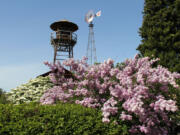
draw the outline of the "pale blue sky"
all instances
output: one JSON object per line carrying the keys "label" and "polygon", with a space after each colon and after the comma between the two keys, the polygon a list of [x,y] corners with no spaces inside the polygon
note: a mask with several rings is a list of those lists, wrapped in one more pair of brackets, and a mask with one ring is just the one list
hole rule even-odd
{"label": "pale blue sky", "polygon": [[84,55],[85,57],[88,39],[88,25],[84,22],[84,17],[88,10],[92,9],[96,11],[102,10],[102,17],[95,19],[95,41],[97,53],[97,58],[99,62],[112,58],[117,62],[121,62],[128,58],[132,58],[137,53],[136,49],[139,44],[141,39],[138,33],[140,27],[142,23],[142,15],[144,0],[72,0],[0,0],[0,87],[7,91],[23,83],[25,83],[30,79],[35,77],[49,70],[43,63],[44,61],[48,61],[52,62],[53,58],[53,50],[50,44],[50,36],[51,30],[49,27],[51,23],[62,19],[66,19],[75,23],[79,26],[79,30],[77,31],[78,41],[74,49],[74,55],[75,59],[81,59]]}

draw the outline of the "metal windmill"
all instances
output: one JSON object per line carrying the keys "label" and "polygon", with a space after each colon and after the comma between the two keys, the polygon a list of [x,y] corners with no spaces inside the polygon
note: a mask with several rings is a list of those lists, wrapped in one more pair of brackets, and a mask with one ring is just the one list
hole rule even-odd
{"label": "metal windmill", "polygon": [[88,58],[88,62],[91,66],[92,64],[97,62],[96,49],[95,44],[94,33],[93,28],[94,26],[93,21],[94,17],[98,17],[101,16],[101,11],[100,11],[95,14],[93,11],[94,10],[90,10],[86,15],[85,17],[85,21],[89,24],[89,31],[88,42],[86,56]]}

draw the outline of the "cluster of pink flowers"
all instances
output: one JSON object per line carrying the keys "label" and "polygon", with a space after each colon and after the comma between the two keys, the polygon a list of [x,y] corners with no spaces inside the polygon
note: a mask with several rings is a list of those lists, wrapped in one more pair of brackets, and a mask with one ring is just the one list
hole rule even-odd
{"label": "cluster of pink flowers", "polygon": [[[128,59],[124,62],[125,66],[123,68],[115,67],[113,60],[109,59],[103,63],[95,65],[89,66],[86,62],[87,58],[84,58],[80,61],[72,59],[67,60],[63,62],[62,66],[60,63],[54,64],[44,63],[49,66],[53,70],[58,69],[58,73],[52,73],[50,77],[53,83],[57,85],[53,88],[46,91],[39,101],[43,104],[53,104],[57,101],[68,102],[73,102],[88,107],[97,108],[101,108],[102,113],[103,117],[102,121],[108,123],[111,117],[119,115],[119,120],[126,121],[133,121],[133,118],[140,120],[136,124],[131,127],[129,131],[133,134],[143,133],[149,135],[168,135],[168,127],[170,126],[171,122],[168,116],[170,112],[174,112],[178,109],[175,101],[167,98],[169,92],[168,87],[170,85],[176,88],[180,87],[176,84],[176,79],[180,78],[180,74],[176,73],[172,73],[167,69],[160,66],[153,68],[152,65],[155,62],[159,60],[157,59],[149,60],[149,57],[139,58],[137,54],[134,59]],[[68,66],[71,70],[75,77],[75,79],[65,78],[64,74],[65,72],[63,66]],[[122,104],[122,109],[117,108],[119,104]]]}
{"label": "cluster of pink flowers", "polygon": [[124,121],[125,120],[132,120],[132,116],[130,115],[125,114],[125,113],[126,112],[122,111],[120,118],[121,119]]}
{"label": "cluster of pink flowers", "polygon": [[110,122],[109,117],[111,114],[113,115],[117,114],[118,110],[118,109],[119,108],[114,106],[118,103],[116,102],[118,101],[114,100],[113,96],[112,98],[111,98],[105,102],[101,110],[102,110],[103,114],[104,117],[103,117],[102,121],[106,123],[109,123]]}
{"label": "cluster of pink flowers", "polygon": [[150,106],[154,108],[154,110],[158,112],[159,111],[168,111],[175,112],[177,110],[177,106],[176,105],[175,106],[176,102],[172,100],[165,100],[164,97],[160,96],[159,95],[159,99],[154,103],[150,103],[152,104]]}

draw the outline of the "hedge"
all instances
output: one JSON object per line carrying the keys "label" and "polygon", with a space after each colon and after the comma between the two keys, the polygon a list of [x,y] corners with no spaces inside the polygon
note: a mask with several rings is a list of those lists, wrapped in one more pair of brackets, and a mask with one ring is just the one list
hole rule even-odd
{"label": "hedge", "polygon": [[96,109],[86,108],[79,105],[73,104],[67,104],[60,103],[56,105],[40,105],[36,103],[30,103],[28,104],[22,104],[18,105],[6,104],[7,105],[0,104],[0,135],[128,135],[128,128],[125,123],[120,124],[122,125],[117,125],[113,122],[107,124],[102,122],[102,116],[101,112]]}

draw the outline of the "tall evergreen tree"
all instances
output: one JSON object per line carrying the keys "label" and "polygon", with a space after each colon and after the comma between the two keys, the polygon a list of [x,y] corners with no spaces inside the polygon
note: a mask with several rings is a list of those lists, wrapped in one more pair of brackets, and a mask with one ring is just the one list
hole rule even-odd
{"label": "tall evergreen tree", "polygon": [[175,71],[180,73],[180,0],[145,0],[144,6],[143,17],[143,22],[139,32],[141,37],[142,37],[142,41],[140,45],[138,46],[137,50],[139,50],[142,57],[147,56],[155,58],[160,58],[159,64],[165,67],[169,68],[170,71]]}

